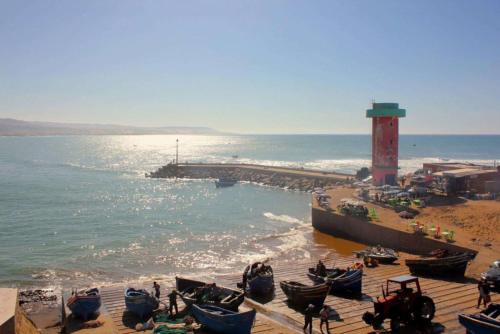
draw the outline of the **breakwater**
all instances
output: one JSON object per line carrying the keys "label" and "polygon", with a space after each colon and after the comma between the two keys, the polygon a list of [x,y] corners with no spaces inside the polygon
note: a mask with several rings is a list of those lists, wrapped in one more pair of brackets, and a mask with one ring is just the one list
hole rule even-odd
{"label": "breakwater", "polygon": [[279,167],[249,164],[168,164],[151,173],[145,175],[148,177],[155,178],[179,178],[208,179],[231,178],[241,181],[251,182],[294,190],[311,191],[316,187],[325,187],[350,183],[354,180],[354,175],[332,172],[326,172],[296,168]]}

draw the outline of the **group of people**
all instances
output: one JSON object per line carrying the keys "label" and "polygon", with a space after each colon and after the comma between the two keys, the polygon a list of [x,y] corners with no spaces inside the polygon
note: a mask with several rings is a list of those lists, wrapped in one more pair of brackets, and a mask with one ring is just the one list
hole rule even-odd
{"label": "group of people", "polygon": [[[178,313],[177,299],[177,295],[178,293],[176,289],[172,289],[172,290],[167,296],[169,299],[168,311],[173,318],[174,314],[173,311],[175,308],[175,315],[179,314]],[[160,285],[155,281],[154,283],[153,281],[153,287],[155,291],[155,297],[160,300],[161,293],[160,289]]]}
{"label": "group of people", "polygon": [[[307,333],[308,330],[310,334],[312,334],[313,324],[313,317],[315,309],[315,305],[309,304],[304,313],[305,317],[305,321],[303,329],[304,333]],[[325,325],[327,334],[330,334],[329,325],[330,307],[324,304],[319,313],[320,321],[320,329],[323,334],[323,326]]]}

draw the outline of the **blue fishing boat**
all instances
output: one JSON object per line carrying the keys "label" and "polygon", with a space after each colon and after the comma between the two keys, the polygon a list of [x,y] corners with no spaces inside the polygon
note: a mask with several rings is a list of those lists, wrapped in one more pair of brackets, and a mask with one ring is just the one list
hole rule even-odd
{"label": "blue fishing boat", "polygon": [[143,320],[147,315],[150,315],[154,310],[158,308],[160,302],[155,297],[151,295],[144,289],[139,289],[129,288],[125,290],[125,302],[127,310],[136,315]]}
{"label": "blue fishing boat", "polygon": [[214,306],[208,305],[192,305],[192,313],[199,323],[215,333],[226,334],[250,334],[256,315],[256,311],[253,309],[249,311],[240,313]]}
{"label": "blue fishing boat", "polygon": [[327,282],[331,282],[330,291],[332,294],[336,293],[345,294],[343,293],[354,294],[361,294],[362,288],[362,279],[363,271],[360,269],[353,269],[348,271],[337,277],[331,279],[327,279]]}
{"label": "blue fishing boat", "polygon": [[83,320],[87,320],[90,316],[97,312],[101,305],[101,297],[98,288],[93,288],[80,292],[74,291],[72,295],[68,300],[66,304],[71,311],[74,316],[82,318]]}
{"label": "blue fishing boat", "polygon": [[256,262],[251,265],[247,266],[243,275],[244,277],[244,284],[245,291],[251,295],[258,296],[266,296],[272,293],[274,289],[274,279],[272,267],[261,262]]}
{"label": "blue fishing boat", "polygon": [[465,327],[468,334],[496,334],[500,333],[500,304],[490,304],[487,308],[478,314],[466,315],[468,314],[459,314],[458,318],[461,325]]}
{"label": "blue fishing boat", "polygon": [[308,277],[313,280],[317,284],[328,283],[330,286],[330,293],[335,294],[360,294],[362,290],[363,265],[360,263],[356,263],[346,269],[335,268],[329,269],[325,269],[323,273],[319,274],[318,273],[316,268],[309,268]]}

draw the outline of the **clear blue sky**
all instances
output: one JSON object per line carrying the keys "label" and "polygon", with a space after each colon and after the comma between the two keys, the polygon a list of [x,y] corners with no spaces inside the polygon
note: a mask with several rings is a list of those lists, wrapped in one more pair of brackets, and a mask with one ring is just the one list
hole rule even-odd
{"label": "clear blue sky", "polygon": [[500,133],[500,1],[403,1],[254,1],[48,1],[0,1],[0,116],[29,120],[106,123],[133,125],[164,125],[209,126],[220,130],[251,133],[369,133],[371,124],[364,114],[373,99],[379,102],[399,102],[409,115],[400,124],[403,133]]}

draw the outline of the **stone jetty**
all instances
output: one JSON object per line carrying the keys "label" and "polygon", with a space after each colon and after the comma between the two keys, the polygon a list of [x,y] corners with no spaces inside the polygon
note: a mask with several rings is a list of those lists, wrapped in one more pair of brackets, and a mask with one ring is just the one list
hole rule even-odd
{"label": "stone jetty", "polygon": [[151,173],[145,175],[148,177],[155,178],[175,178],[208,179],[232,178],[237,180],[284,188],[294,190],[307,191],[311,191],[316,187],[326,187],[350,183],[354,180],[354,175],[297,168],[280,167],[249,164],[168,164]]}

